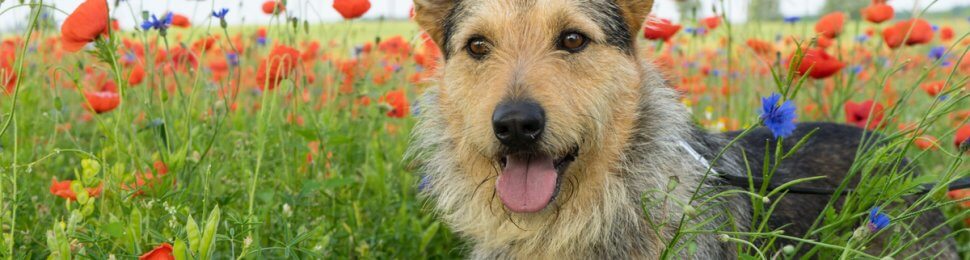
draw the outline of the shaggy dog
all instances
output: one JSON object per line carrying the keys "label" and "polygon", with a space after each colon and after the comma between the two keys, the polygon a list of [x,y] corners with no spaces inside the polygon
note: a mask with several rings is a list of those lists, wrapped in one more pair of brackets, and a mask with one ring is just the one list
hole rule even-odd
{"label": "shaggy dog", "polygon": [[[605,259],[687,257],[702,259],[736,259],[739,245],[710,233],[683,234],[674,248],[694,248],[667,252],[680,224],[700,230],[743,231],[751,225],[752,205],[748,196],[709,196],[730,189],[715,177],[705,178],[711,160],[717,173],[744,176],[749,168],[759,174],[766,142],[775,143],[767,130],[759,130],[738,141],[739,147],[716,157],[732,136],[702,132],[692,124],[690,114],[655,68],[642,60],[636,46],[637,35],[653,4],[651,0],[415,0],[416,20],[441,48],[445,59],[434,84],[420,101],[421,113],[410,151],[422,164],[427,183],[424,194],[431,198],[440,217],[473,245],[472,258],[566,259],[581,258]],[[791,162],[782,165],[775,177],[780,181],[816,176],[829,176],[822,185],[838,185],[850,168],[864,130],[829,124],[802,124],[789,140],[797,140],[813,129],[819,129]],[[788,235],[801,237],[824,207],[828,197],[788,195],[775,211],[771,226],[784,227]],[[953,240],[938,239],[929,255],[956,258]],[[938,213],[924,214],[938,221],[918,229],[927,229],[940,222]],[[744,163],[742,148],[752,161]],[[795,145],[786,141],[785,150]],[[691,200],[697,190],[701,197]]]}

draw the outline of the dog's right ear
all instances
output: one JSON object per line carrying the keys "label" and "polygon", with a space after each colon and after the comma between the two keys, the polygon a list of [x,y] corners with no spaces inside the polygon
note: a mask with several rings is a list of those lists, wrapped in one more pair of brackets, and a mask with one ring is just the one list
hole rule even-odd
{"label": "dog's right ear", "polygon": [[443,51],[445,47],[446,33],[449,16],[459,0],[414,0],[414,4],[415,20],[419,25],[435,42]]}

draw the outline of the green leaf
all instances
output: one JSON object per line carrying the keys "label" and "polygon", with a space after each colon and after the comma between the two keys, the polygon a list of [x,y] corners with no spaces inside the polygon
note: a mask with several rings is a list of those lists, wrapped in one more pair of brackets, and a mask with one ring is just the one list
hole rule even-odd
{"label": "green leaf", "polygon": [[356,181],[352,179],[348,178],[333,178],[335,179],[330,179],[323,182],[321,186],[322,189],[331,189],[346,186],[355,183]]}
{"label": "green leaf", "polygon": [[54,98],[54,106],[57,111],[61,111],[63,108],[63,103],[60,97],[59,96]]}
{"label": "green leaf", "polygon": [[420,251],[424,251],[437,232],[439,228],[440,224],[440,222],[436,222],[433,224],[427,229],[425,231],[422,235],[421,242],[419,248]]}
{"label": "green leaf", "polygon": [[121,238],[124,234],[124,224],[120,222],[111,222],[102,226],[102,230],[106,233],[113,238]]}

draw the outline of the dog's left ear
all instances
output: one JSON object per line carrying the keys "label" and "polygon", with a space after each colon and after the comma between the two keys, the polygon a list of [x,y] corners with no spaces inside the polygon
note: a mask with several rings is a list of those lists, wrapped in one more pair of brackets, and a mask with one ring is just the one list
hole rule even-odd
{"label": "dog's left ear", "polygon": [[614,0],[617,5],[622,10],[624,18],[630,30],[631,35],[635,36],[642,27],[648,15],[651,11],[655,0]]}

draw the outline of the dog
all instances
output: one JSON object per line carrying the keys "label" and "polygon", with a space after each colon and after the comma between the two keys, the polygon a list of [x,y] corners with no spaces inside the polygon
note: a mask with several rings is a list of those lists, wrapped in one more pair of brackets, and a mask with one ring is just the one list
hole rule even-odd
{"label": "dog", "polygon": [[[429,198],[440,218],[471,244],[470,257],[478,259],[595,259],[658,258],[737,259],[739,244],[725,242],[730,237],[714,234],[690,234],[675,241],[678,225],[703,229],[744,231],[751,226],[752,202],[748,196],[705,197],[693,201],[716,200],[701,211],[689,202],[694,194],[712,194],[733,189],[708,173],[745,175],[749,169],[758,174],[767,142],[775,143],[766,129],[756,130],[725,150],[736,133],[714,134],[701,131],[692,122],[689,112],[655,67],[642,58],[637,48],[637,36],[652,7],[653,0],[414,0],[415,21],[441,48],[444,60],[431,86],[418,102],[421,110],[408,153],[420,163],[426,185],[422,194]],[[819,129],[790,162],[782,165],[776,174],[781,181],[823,175],[830,186],[836,186],[846,177],[865,130],[845,126],[821,123],[801,125],[784,145],[787,150],[810,131]],[[773,228],[783,227],[789,236],[802,237],[825,206],[828,197],[788,195],[779,205],[770,221]],[[939,238],[928,255],[957,258],[953,240]],[[694,249],[671,252],[666,248],[686,248],[689,242]],[[940,215],[934,212],[926,222],[939,221]]]}

